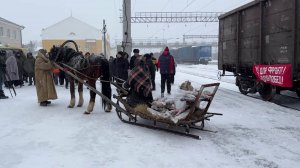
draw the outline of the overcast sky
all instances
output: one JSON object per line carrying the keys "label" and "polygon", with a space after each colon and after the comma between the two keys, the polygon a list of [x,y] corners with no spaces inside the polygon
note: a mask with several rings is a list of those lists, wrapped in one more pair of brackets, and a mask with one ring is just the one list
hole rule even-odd
{"label": "overcast sky", "polygon": [[[41,40],[41,30],[54,24],[70,16],[72,12],[73,17],[77,18],[99,29],[102,27],[102,20],[106,19],[108,31],[112,40],[122,38],[122,25],[119,21],[119,17],[122,9],[122,0],[6,0],[0,4],[0,16],[15,23],[25,26],[23,33],[23,43],[29,42],[31,40]],[[208,12],[226,12],[253,0],[132,0],[132,16],[135,12],[148,11],[157,12],[162,11],[179,12],[177,11],[191,12],[195,11]],[[218,34],[218,23],[192,23],[170,24],[161,24],[154,23],[150,24],[132,24],[132,38],[164,38],[170,41],[177,41],[184,34]]]}

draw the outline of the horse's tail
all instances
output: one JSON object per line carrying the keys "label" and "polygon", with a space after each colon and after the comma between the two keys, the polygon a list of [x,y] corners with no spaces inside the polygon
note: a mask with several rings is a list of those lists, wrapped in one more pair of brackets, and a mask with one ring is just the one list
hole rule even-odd
{"label": "horse's tail", "polygon": [[[109,62],[105,59],[101,59],[101,67],[100,65],[101,69],[100,68],[101,72],[101,79],[100,77],[101,81],[102,87],[102,92],[107,98],[111,99],[112,93],[110,82],[110,75]],[[102,100],[102,105],[104,109],[105,109],[108,102],[103,99]]]}

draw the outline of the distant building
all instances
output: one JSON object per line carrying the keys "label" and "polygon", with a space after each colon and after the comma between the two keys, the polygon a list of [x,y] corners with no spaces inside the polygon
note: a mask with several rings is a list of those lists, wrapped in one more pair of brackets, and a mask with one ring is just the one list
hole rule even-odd
{"label": "distant building", "polygon": [[[42,30],[42,47],[48,51],[52,48],[53,45],[61,45],[64,41],[69,40],[73,40],[78,44],[79,50],[85,53],[87,52],[94,53],[97,55],[104,52],[103,49],[103,44],[102,35],[100,30],[81,21],[71,16],[49,27]],[[110,47],[109,40],[107,40],[107,55],[111,54],[110,53]]]}
{"label": "distant building", "polygon": [[22,46],[22,31],[25,27],[12,22],[0,17],[0,45],[3,46],[16,47],[21,48]]}

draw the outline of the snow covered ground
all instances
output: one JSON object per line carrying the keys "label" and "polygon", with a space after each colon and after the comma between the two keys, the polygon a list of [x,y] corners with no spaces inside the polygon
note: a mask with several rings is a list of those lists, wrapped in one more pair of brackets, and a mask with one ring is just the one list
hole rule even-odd
{"label": "snow covered ground", "polygon": [[[17,88],[18,95],[12,99],[0,100],[0,168],[55,168],[64,167],[68,168],[131,167],[198,167],[213,168],[220,167],[231,168],[235,167],[268,168],[295,168],[300,166],[300,112],[284,108],[272,103],[263,101],[242,95],[236,92],[232,76],[222,79],[221,86],[209,111],[224,114],[224,116],[214,116],[211,121],[207,122],[206,129],[217,131],[217,133],[194,131],[192,133],[200,135],[203,140],[196,140],[167,133],[125,124],[119,120],[115,112],[105,113],[101,107],[100,99],[98,96],[94,113],[88,116],[83,115],[88,99],[88,90],[85,88],[85,105],[81,108],[68,109],[69,91],[61,87],[57,87],[59,99],[55,101],[48,107],[41,107],[37,104],[35,88],[29,87]],[[203,66],[199,65],[179,65],[177,71],[172,93],[176,92],[179,84],[186,80],[190,80],[195,87],[200,87],[201,84],[215,82],[217,78],[216,65]],[[157,90],[154,95],[158,97],[160,89],[160,77],[157,73]],[[5,89],[6,95],[10,93]]]}

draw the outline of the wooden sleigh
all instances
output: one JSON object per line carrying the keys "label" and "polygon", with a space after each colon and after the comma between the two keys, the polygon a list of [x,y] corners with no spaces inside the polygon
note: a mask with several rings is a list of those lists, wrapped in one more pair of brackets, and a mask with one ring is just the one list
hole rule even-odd
{"label": "wooden sleigh", "polygon": [[[210,118],[216,115],[223,115],[219,113],[213,113],[207,112],[210,106],[219,87],[220,83],[214,83],[202,85],[198,93],[194,102],[190,104],[190,107],[187,115],[183,118],[178,121],[179,122],[174,123],[173,120],[159,117],[149,112],[142,112],[135,109],[128,105],[126,101],[127,92],[118,86],[118,95],[113,95],[114,98],[117,99],[118,106],[120,103],[124,106],[125,110],[120,110],[116,109],[117,114],[120,120],[125,123],[138,126],[149,128],[151,129],[164,131],[172,133],[197,139],[200,139],[200,137],[191,133],[192,128],[193,129],[212,132],[214,131],[204,130],[205,121],[210,120]],[[204,91],[209,88],[213,91],[208,95],[203,95]],[[200,108],[199,105],[202,102],[206,102],[204,107]]]}
{"label": "wooden sleigh", "polygon": [[[200,139],[200,137],[191,133],[192,128],[193,129],[212,132],[214,131],[204,130],[205,121],[210,120],[210,118],[216,115],[223,115],[219,113],[213,113],[207,112],[219,87],[220,83],[215,83],[202,85],[198,93],[194,102],[190,106],[189,110],[188,115],[184,118],[175,123],[171,120],[165,119],[160,118],[149,113],[142,113],[136,110],[127,104],[126,99],[128,92],[114,82],[108,81],[109,82],[116,87],[118,91],[118,95],[113,95],[114,98],[117,99],[117,103],[111,100],[86,82],[69,71],[65,71],[69,75],[78,81],[86,86],[91,90],[100,96],[106,101],[116,108],[117,115],[122,122],[133,125],[149,128],[151,129],[164,131],[184,136],[191,137],[196,139]],[[203,96],[203,91],[208,88],[212,88],[212,91],[209,95]],[[199,106],[200,102],[207,102],[205,107],[200,109]],[[63,67],[54,62],[53,63],[56,67],[64,71]]]}

